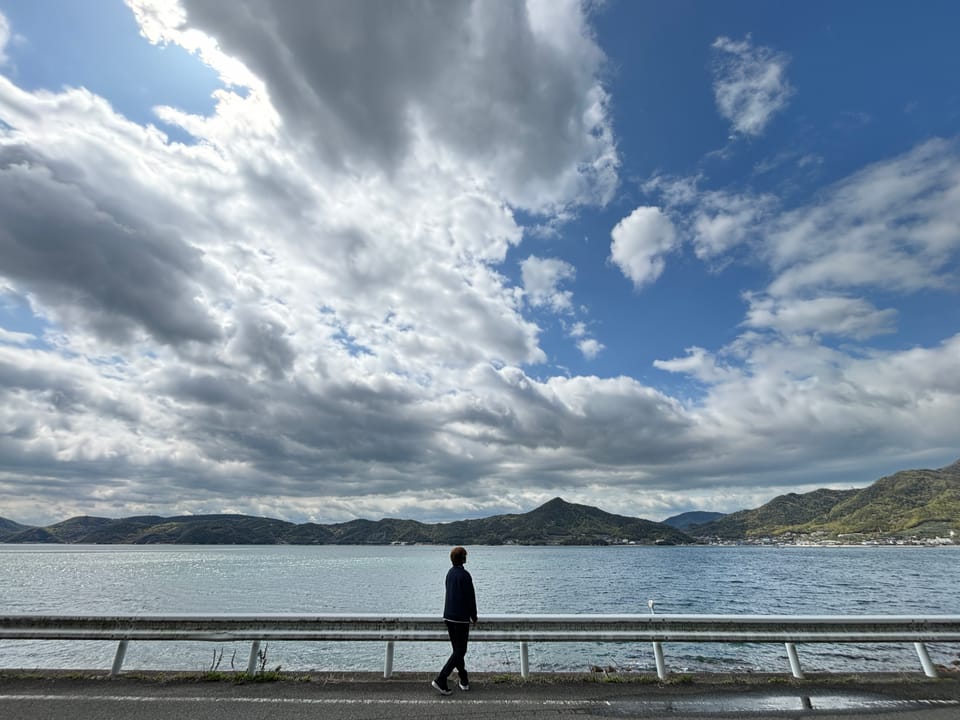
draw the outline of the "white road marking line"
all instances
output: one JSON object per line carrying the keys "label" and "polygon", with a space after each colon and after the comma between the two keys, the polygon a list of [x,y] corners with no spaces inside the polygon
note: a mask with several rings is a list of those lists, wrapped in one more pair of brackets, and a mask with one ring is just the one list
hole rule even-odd
{"label": "white road marking line", "polygon": [[[162,702],[187,704],[216,703],[303,705],[405,705],[410,706],[433,705],[445,702],[478,706],[485,705],[555,707],[594,707],[598,705],[611,706],[618,704],[639,705],[652,709],[671,709],[695,708],[705,703],[703,699],[638,699],[626,698],[613,700],[489,699],[464,698],[450,700],[438,697],[417,699],[385,698],[277,698],[235,697],[119,695],[45,694],[0,694],[0,701],[46,701],[138,703]],[[926,706],[960,706],[960,699],[877,699],[857,701],[856,708],[865,710],[870,709]]]}
{"label": "white road marking line", "polygon": [[608,701],[502,699],[498,700],[466,699],[451,700],[439,698],[410,699],[388,698],[377,699],[351,698],[253,698],[231,697],[205,697],[197,696],[189,697],[102,695],[30,694],[18,694],[6,695],[0,694],[0,701],[53,701],[132,702],[208,703],[282,704],[328,705],[342,704],[351,705],[432,705],[444,702],[455,702],[459,705],[557,706],[562,707],[575,707],[603,705],[610,705]]}

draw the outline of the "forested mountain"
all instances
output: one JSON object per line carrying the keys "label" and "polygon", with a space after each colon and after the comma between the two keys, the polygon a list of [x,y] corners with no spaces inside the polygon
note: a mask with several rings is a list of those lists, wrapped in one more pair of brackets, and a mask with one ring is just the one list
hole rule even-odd
{"label": "forested mountain", "polygon": [[0,517],[0,539],[6,534],[10,534],[29,529],[31,527]]}
{"label": "forested mountain", "polygon": [[960,529],[960,460],[952,465],[936,470],[922,469],[902,471],[880,479],[864,489],[844,490],[823,489],[800,495],[792,493],[777,497],[759,508],[736,512],[712,522],[691,527],[689,531],[694,535],[738,539],[769,535],[781,535],[788,532],[837,534],[934,535]]}
{"label": "forested mountain", "polygon": [[29,527],[0,519],[0,542],[13,543],[194,544],[389,544],[394,543],[576,545],[633,542],[641,544],[690,542],[691,538],[675,528],[646,520],[611,514],[589,506],[568,503],[557,498],[528,513],[501,515],[486,518],[431,524],[409,520],[387,519],[373,521],[360,519],[338,524],[295,524],[275,519],[235,515],[186,516],[165,518],[156,516],[133,517],[115,520],[93,517],[78,517],[45,527]]}
{"label": "forested mountain", "polygon": [[738,511],[724,516],[714,521],[688,528],[693,535],[708,535],[728,539],[740,539],[758,535],[779,534],[785,528],[791,527],[817,519],[835,507],[837,503],[858,492],[857,490],[840,490],[822,489],[803,494],[791,493],[779,496],[758,508]]}

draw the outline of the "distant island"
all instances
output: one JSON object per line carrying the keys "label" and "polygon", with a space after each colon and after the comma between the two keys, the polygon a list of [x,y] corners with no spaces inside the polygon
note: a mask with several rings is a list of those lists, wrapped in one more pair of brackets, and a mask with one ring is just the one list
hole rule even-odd
{"label": "distant island", "polygon": [[609,513],[593,507],[571,503],[556,498],[527,513],[498,515],[486,518],[433,524],[397,519],[373,521],[361,519],[330,525],[311,523],[297,524],[275,519],[228,514],[169,517],[145,516],[114,519],[95,517],[75,517],[47,527],[25,526],[0,517],[0,543],[126,544],[210,544],[233,545],[266,544],[315,545],[329,544],[352,545],[424,544],[547,545],[611,545],[615,544],[672,545],[696,542],[691,536],[669,525]]}
{"label": "distant island", "polygon": [[695,526],[705,524],[724,517],[725,513],[704,511],[690,511],[673,516],[663,521],[664,523],[681,530],[685,531]]}
{"label": "distant island", "polygon": [[167,517],[141,516],[118,519],[81,516],[43,527],[25,525],[0,517],[0,543],[269,545],[274,544],[307,545],[471,544],[504,545],[675,545],[698,543],[719,544],[909,544],[942,545],[960,543],[960,460],[945,468],[906,470],[878,480],[866,488],[846,490],[822,489],[803,494],[790,493],[776,497],[761,507],[727,514],[701,511],[682,513],[660,523],[606,512],[592,506],[570,503],[558,497],[529,512],[434,524],[402,519],[358,520],[335,524],[293,523],[277,519],[230,514]]}

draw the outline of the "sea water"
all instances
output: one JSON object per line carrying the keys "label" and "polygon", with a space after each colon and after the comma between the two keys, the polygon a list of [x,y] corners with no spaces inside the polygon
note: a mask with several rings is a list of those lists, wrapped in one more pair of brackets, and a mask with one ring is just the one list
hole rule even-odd
{"label": "sea water", "polygon": [[[481,623],[485,614],[649,613],[648,600],[653,599],[657,613],[840,615],[960,614],[960,548],[866,547],[566,547],[470,546],[467,567],[474,577]],[[240,546],[0,545],[0,613],[112,614],[239,613],[338,613],[441,614],[444,576],[449,567],[448,548],[431,546]],[[655,667],[650,643],[531,643],[528,651],[532,671],[584,671],[593,666],[651,673]],[[785,649],[779,644],[664,644],[670,672],[732,671],[788,672]],[[245,669],[250,644],[145,642],[130,642],[123,669],[218,670]],[[376,642],[336,643],[273,642],[266,644],[265,668],[291,670],[382,670],[384,646]],[[805,671],[921,671],[912,645],[807,645],[798,648]],[[110,668],[115,642],[0,641],[0,668]],[[471,643],[467,667],[488,672],[519,672],[519,650],[515,643]],[[395,645],[394,670],[435,670],[450,652],[446,643],[409,642]],[[948,664],[960,658],[958,644],[930,644],[933,661]]]}

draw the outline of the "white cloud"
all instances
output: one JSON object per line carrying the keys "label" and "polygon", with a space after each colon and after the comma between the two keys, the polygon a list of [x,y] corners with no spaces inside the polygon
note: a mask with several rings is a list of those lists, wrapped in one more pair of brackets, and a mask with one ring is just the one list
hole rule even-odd
{"label": "white cloud", "polygon": [[29,333],[10,331],[0,327],[0,344],[25,345],[37,339],[33,334]]}
{"label": "white cloud", "polygon": [[717,382],[730,375],[730,371],[718,364],[716,357],[703,348],[694,346],[686,349],[686,357],[654,361],[654,366],[662,370],[674,373],[680,373],[689,375],[701,381],[710,383]]}
{"label": "white cloud", "polygon": [[595,359],[605,348],[605,346],[594,338],[585,338],[578,341],[577,346],[580,351],[586,359],[591,360]]}
{"label": "white cloud", "polygon": [[776,203],[772,197],[765,195],[734,194],[720,191],[711,191],[700,194],[697,199],[697,205],[693,217],[693,239],[696,255],[702,259],[714,258],[751,239],[763,222],[770,214]]}
{"label": "white cloud", "polygon": [[[140,329],[162,343],[212,340],[220,333],[201,298],[204,293],[197,276],[204,273],[202,254],[169,228],[150,226],[131,214],[111,215],[97,207],[98,202],[61,177],[81,170],[63,163],[55,170],[23,145],[0,144],[0,217],[5,218],[0,234],[0,253],[4,258],[3,275],[33,293],[56,319],[66,324],[84,325],[103,338],[116,342],[128,341]],[[85,247],[85,252],[75,253],[75,246]],[[69,234],[57,231],[69,227]]]}
{"label": "white cloud", "polygon": [[559,286],[562,282],[575,279],[577,271],[570,263],[554,258],[542,258],[531,256],[521,262],[522,281],[527,300],[533,307],[546,307],[557,313],[572,311],[572,291],[560,290]]}
{"label": "white cloud", "polygon": [[793,91],[786,78],[786,69],[789,59],[785,54],[776,52],[766,47],[754,45],[748,34],[742,41],[736,41],[724,36],[718,37],[712,46],[718,52],[714,68],[714,96],[720,114],[731,123],[735,133],[751,136],[760,135],[776,113],[785,107]]}
{"label": "white cloud", "polygon": [[637,208],[628,216],[619,221],[612,231],[611,260],[633,283],[636,288],[652,283],[660,276],[665,267],[665,258],[678,244],[676,231],[670,219],[657,207],[642,206]]}
{"label": "white cloud", "polygon": [[9,22],[4,14],[0,11],[0,67],[6,64],[8,60],[5,51],[11,37],[10,27]]}
{"label": "white cloud", "polygon": [[956,286],[955,265],[960,250],[960,144],[956,140],[933,139],[891,159],[879,161],[820,191],[810,202],[784,212],[772,195],[701,189],[704,178],[653,178],[643,189],[661,195],[679,236],[691,243],[698,258],[730,262],[733,249],[746,246],[748,259],[766,264],[773,277],[761,294],[753,294],[746,326],[793,332],[820,332],[862,339],[890,331],[896,313],[891,310],[876,310],[868,299],[853,297],[857,293],[887,292],[910,293],[933,288],[947,289]]}
{"label": "white cloud", "polygon": [[688,177],[672,177],[657,175],[642,184],[643,192],[660,195],[665,206],[669,208],[692,205],[697,201],[701,193],[698,186],[703,179],[700,175]]}
{"label": "white cloud", "polygon": [[[774,199],[742,193],[702,190],[703,177],[675,180],[656,178],[646,189],[663,194],[675,225],[702,258],[731,260],[735,247],[748,250],[736,259],[765,264],[772,278],[762,291],[744,293],[748,306],[743,333],[726,347],[713,351],[693,346],[684,356],[654,362],[657,368],[693,378],[704,386],[702,394],[688,405],[697,430],[690,434],[729,444],[730,453],[773,453],[807,466],[814,447],[821,471],[842,473],[851,469],[850,448],[879,457],[912,456],[919,467],[932,455],[943,461],[958,453],[945,428],[960,422],[957,370],[960,366],[960,336],[949,337],[939,347],[884,351],[856,343],[894,331],[899,313],[895,307],[878,308],[873,298],[945,290],[944,303],[951,303],[960,251],[960,152],[956,141],[936,139],[896,157],[878,162],[819,192],[812,201],[788,211],[779,210]],[[701,222],[719,211],[731,222],[718,227]],[[732,455],[720,450],[725,474],[738,466]],[[828,335],[845,341],[834,350],[822,342]]]}
{"label": "white cloud", "polygon": [[701,190],[700,185],[704,183],[704,177],[699,175],[683,178],[656,176],[643,184],[643,191],[659,195],[670,215],[671,220],[679,230],[678,234],[692,242],[695,253],[701,260],[710,260],[721,256],[738,246],[755,240],[758,232],[762,232],[765,224],[773,217],[778,203],[773,195],[744,192],[738,193],[725,190]]}
{"label": "white cloud", "polygon": [[430,3],[389,7],[369,3],[300,4],[243,1],[227,6],[210,0],[129,0],[148,39],[178,43],[198,52],[232,81],[249,86],[245,67],[259,78],[290,133],[311,147],[325,163],[354,172],[395,171],[412,159],[466,171],[491,194],[498,193],[510,204],[538,211],[554,210],[565,205],[608,201],[616,187],[619,162],[610,125],[607,94],[599,80],[606,59],[589,30],[580,2]]}
{"label": "white cloud", "polygon": [[956,442],[949,429],[960,419],[960,384],[955,368],[960,367],[960,334],[933,348],[869,354],[859,357],[827,348],[806,336],[779,343],[760,338],[753,343],[746,339],[737,350],[741,366],[725,365],[722,373],[714,372],[719,362],[709,354],[691,351],[689,357],[657,364],[676,372],[688,372],[710,384],[705,398],[698,402],[694,414],[703,437],[709,438],[723,465],[740,463],[735,457],[753,453],[769,458],[779,457],[778,466],[782,469],[795,459],[808,467],[811,452],[815,452],[824,471],[834,462],[849,463],[851,445],[856,446],[861,459],[868,454],[889,458],[926,452],[948,457],[956,453]]}
{"label": "white cloud", "polygon": [[892,159],[878,162],[825,190],[820,201],[782,215],[769,229],[767,257],[777,276],[768,291],[775,296],[788,296],[816,291],[875,287],[909,292],[931,287],[950,287],[956,283],[948,268],[960,249],[960,156],[957,141],[934,139]]}
{"label": "white cloud", "polygon": [[217,71],[221,78],[227,85],[246,87],[262,93],[263,85],[260,79],[245,66],[241,60],[224,52],[215,38],[188,24],[186,10],[179,0],[123,0],[133,13],[142,36],[154,44],[177,44],[192,53],[196,53],[204,63]]}
{"label": "white cloud", "polygon": [[590,360],[596,359],[606,348],[604,344],[592,337],[585,322],[577,321],[567,326],[566,330],[568,337],[574,339],[577,347],[585,359]]}
{"label": "white cloud", "polygon": [[[577,273],[573,265],[555,258],[541,258],[531,256],[521,262],[521,270],[524,294],[529,305],[533,307],[546,308],[553,312],[569,317],[575,316],[577,312],[573,305],[573,292],[559,288],[561,283],[575,279]],[[586,323],[578,320],[568,324],[568,320],[562,320],[567,336],[575,340],[578,349],[586,360],[593,360],[606,348],[601,342],[590,336]]]}
{"label": "white cloud", "polygon": [[893,332],[898,311],[892,309],[880,310],[864,299],[833,296],[823,296],[810,299],[777,299],[765,297],[749,297],[750,305],[744,325],[748,327],[763,329],[773,329],[784,334],[811,333],[848,337],[858,340],[864,340],[876,335]]}

